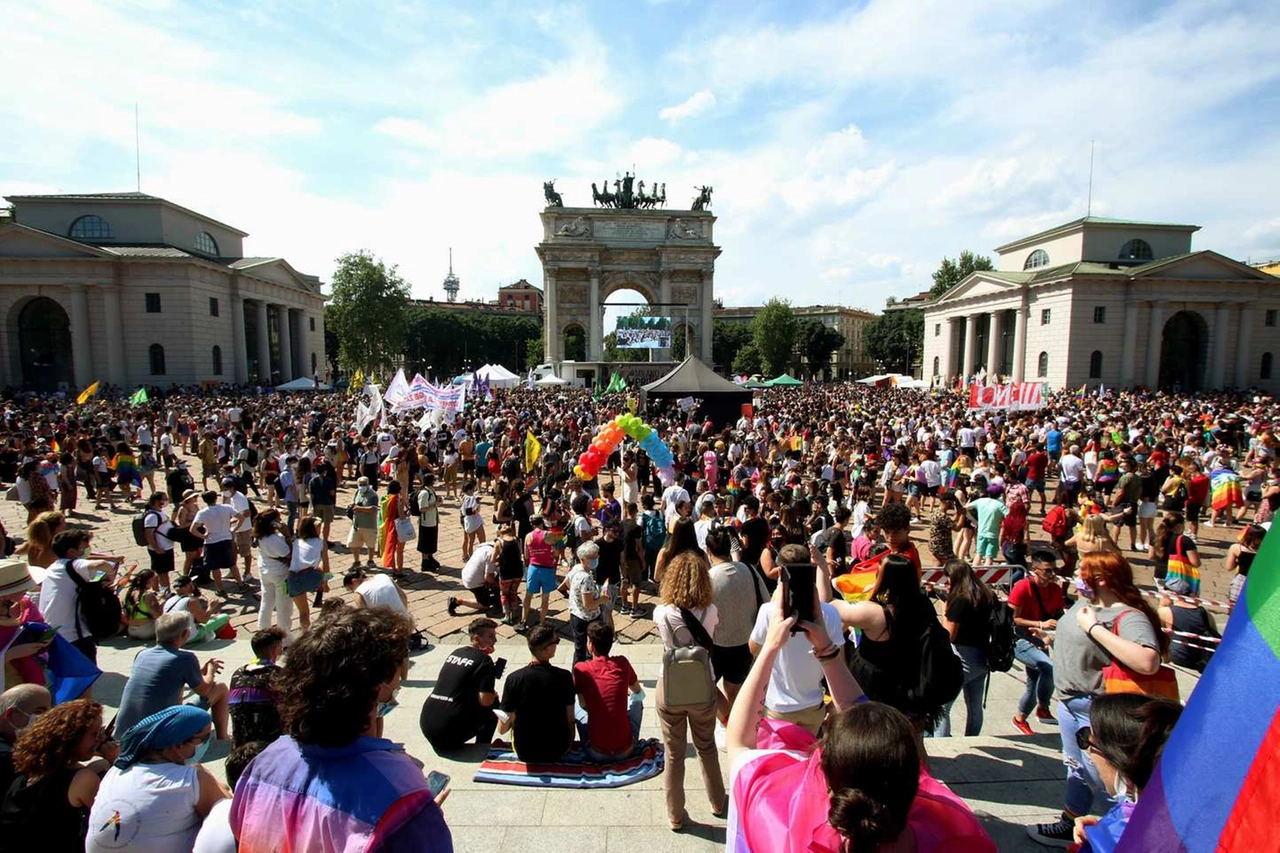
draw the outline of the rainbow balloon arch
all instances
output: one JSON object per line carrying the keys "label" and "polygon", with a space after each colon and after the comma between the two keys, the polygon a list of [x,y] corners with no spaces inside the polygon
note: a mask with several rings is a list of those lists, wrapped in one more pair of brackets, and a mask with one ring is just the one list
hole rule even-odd
{"label": "rainbow balloon arch", "polygon": [[656,466],[659,477],[664,486],[671,486],[675,480],[674,460],[670,449],[655,430],[636,415],[620,414],[602,426],[589,449],[580,455],[574,470],[575,475],[584,480],[594,479],[611,455],[626,437],[636,441]]}

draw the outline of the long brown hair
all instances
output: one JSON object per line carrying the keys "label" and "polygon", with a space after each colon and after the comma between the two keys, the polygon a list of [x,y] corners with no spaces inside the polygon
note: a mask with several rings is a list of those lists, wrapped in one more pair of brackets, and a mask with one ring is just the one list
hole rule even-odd
{"label": "long brown hair", "polygon": [[1161,656],[1167,655],[1169,647],[1169,639],[1156,612],[1143,596],[1134,581],[1132,567],[1122,555],[1111,553],[1092,553],[1082,556],[1080,564],[1080,576],[1082,581],[1096,592],[1103,584],[1125,604],[1142,612],[1151,624],[1156,635]]}

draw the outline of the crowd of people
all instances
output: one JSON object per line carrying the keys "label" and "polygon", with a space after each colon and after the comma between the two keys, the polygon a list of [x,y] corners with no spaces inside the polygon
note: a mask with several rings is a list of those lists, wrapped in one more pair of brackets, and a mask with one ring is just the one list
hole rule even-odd
{"label": "crowd of people", "polygon": [[[1045,845],[1088,844],[1086,832],[1119,832],[1177,716],[1166,661],[1203,670],[1213,648],[1179,636],[1215,637],[1219,627],[1201,602],[1201,526],[1240,528],[1222,560],[1236,602],[1280,500],[1276,405],[1270,397],[1239,394],[1054,394],[1040,411],[970,412],[959,395],[833,384],[767,390],[733,422],[717,424],[673,406],[641,413],[670,449],[674,471],[660,470],[638,442],[624,442],[595,477],[575,465],[605,422],[636,405],[625,393],[513,389],[470,403],[459,417],[388,418],[357,431],[352,398],[338,394],[273,395],[157,394],[143,406],[26,396],[6,401],[0,426],[0,479],[25,512],[25,530],[0,531],[0,642],[7,642],[0,717],[0,850],[37,827],[41,837],[92,850],[452,849],[440,791],[383,728],[415,650],[434,625],[414,623],[405,583],[423,575],[458,585],[446,612],[468,615],[466,644],[450,652],[420,713],[420,732],[438,754],[508,736],[523,762],[552,763],[572,748],[598,764],[626,758],[640,746],[645,690],[627,657],[614,653],[622,626],[651,619],[664,650],[653,702],[665,751],[665,813],[673,830],[685,827],[685,754],[692,738],[712,814],[729,817],[728,849],[742,851],[871,849],[913,838],[916,849],[995,849],[967,805],[928,773],[925,738],[949,736],[962,698],[965,735],[982,733],[984,688],[991,673],[1020,662],[1027,684],[1011,723],[1022,733],[1056,725],[1068,771],[1061,820],[1027,828]],[[146,644],[134,660],[113,720],[72,675],[95,665],[100,640],[118,634]],[[223,679],[223,661],[190,652],[215,637],[236,638],[233,615],[256,608],[251,662]],[[90,503],[127,513],[142,564],[96,549]],[[530,659],[510,672],[494,654],[501,623],[522,634]],[[212,742],[233,747],[221,780],[199,763]],[[457,525],[461,566],[439,560],[442,525]],[[554,664],[561,631],[574,642],[571,669]],[[1009,590],[984,581],[982,568],[1011,567]],[[568,596],[565,624],[550,615],[556,595]],[[945,583],[922,584],[924,567],[941,569]],[[347,517],[345,540],[333,536],[338,515]]]}

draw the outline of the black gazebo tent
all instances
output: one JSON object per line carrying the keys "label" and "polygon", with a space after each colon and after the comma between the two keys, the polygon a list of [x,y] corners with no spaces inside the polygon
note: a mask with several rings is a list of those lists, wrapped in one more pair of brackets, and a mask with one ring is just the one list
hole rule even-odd
{"label": "black gazebo tent", "polygon": [[717,374],[707,365],[690,355],[666,375],[640,388],[640,401],[642,409],[646,408],[650,399],[678,399],[692,397],[699,401],[700,407],[717,427],[735,423],[741,414],[741,405],[752,402],[752,392]]}

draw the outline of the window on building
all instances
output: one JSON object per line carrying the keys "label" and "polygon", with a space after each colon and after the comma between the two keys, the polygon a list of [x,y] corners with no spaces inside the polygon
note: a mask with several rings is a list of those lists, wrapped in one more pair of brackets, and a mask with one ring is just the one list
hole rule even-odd
{"label": "window on building", "polygon": [[220,346],[216,345],[212,347],[212,358],[213,374],[221,376],[223,372],[222,353]]}
{"label": "window on building", "polygon": [[932,363],[932,376],[939,376],[940,366],[940,358],[935,356]]}
{"label": "window on building", "polygon": [[219,252],[217,244],[213,237],[207,232],[201,231],[196,239],[195,248],[201,253],[213,256],[218,256]]}
{"label": "window on building", "polygon": [[1262,357],[1260,375],[1260,379],[1268,380],[1272,378],[1273,356],[1272,352],[1265,352]]}
{"label": "window on building", "polygon": [[113,235],[110,223],[98,215],[86,215],[80,217],[73,222],[69,230],[69,237],[76,239],[112,239]]}
{"label": "window on building", "polygon": [[1095,306],[1093,312],[1093,322],[1096,324],[1105,324],[1106,320],[1106,306]]}
{"label": "window on building", "polygon": [[164,348],[158,344],[152,344],[149,348],[149,352],[150,374],[154,376],[162,376],[166,374]]}
{"label": "window on building", "polygon": [[312,333],[316,331],[315,318],[313,317],[309,317],[309,329]]}
{"label": "window on building", "polygon": [[1277,326],[1277,309],[1269,309],[1265,311],[1264,320],[1265,327],[1273,327]]}
{"label": "window on building", "polygon": [[940,336],[942,327],[940,323],[936,323],[935,326],[934,335],[936,337]]}
{"label": "window on building", "polygon": [[1095,379],[1100,378],[1102,374],[1103,356],[1102,351],[1092,351],[1089,363],[1089,379]]}
{"label": "window on building", "polygon": [[1049,325],[1051,321],[1051,309],[1046,308],[1041,310],[1040,321],[1040,326]]}
{"label": "window on building", "polygon": [[210,316],[216,317],[220,315],[219,300],[215,297],[209,297],[209,310]]}
{"label": "window on building", "polygon": [[1043,378],[1047,377],[1049,362],[1049,357],[1047,352],[1041,352],[1038,357],[1037,364],[1037,378]]}
{"label": "window on building", "polygon": [[146,313],[161,313],[161,299],[159,293],[144,293],[145,303],[145,309]]}
{"label": "window on building", "polygon": [[1024,270],[1029,270],[1048,266],[1050,262],[1049,256],[1043,249],[1037,249],[1030,254],[1024,263]]}
{"label": "window on building", "polygon": [[1151,246],[1147,241],[1135,238],[1128,241],[1121,248],[1119,256],[1121,260],[1149,260],[1153,259],[1153,252]]}

